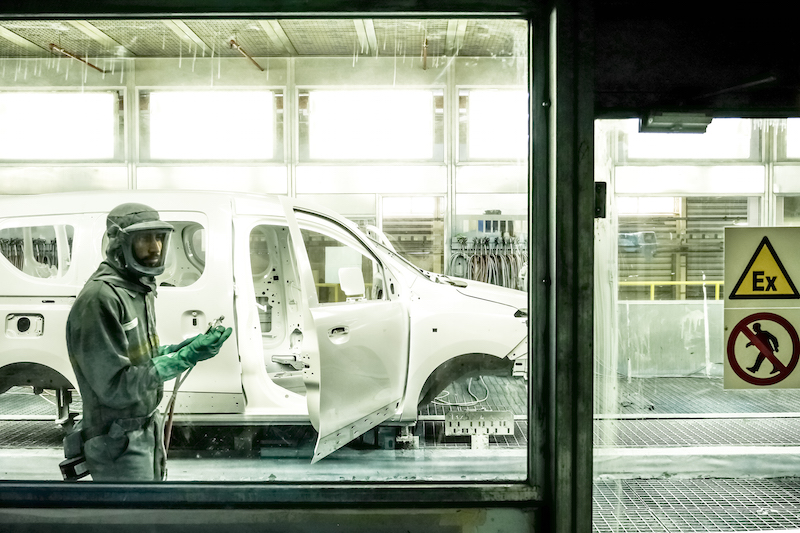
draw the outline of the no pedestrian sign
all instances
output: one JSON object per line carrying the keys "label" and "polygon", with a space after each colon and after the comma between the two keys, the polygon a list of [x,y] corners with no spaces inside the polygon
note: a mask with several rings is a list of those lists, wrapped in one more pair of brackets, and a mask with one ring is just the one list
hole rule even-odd
{"label": "no pedestrian sign", "polygon": [[729,365],[732,371],[745,383],[761,387],[778,384],[791,376],[800,358],[800,339],[794,326],[782,316],[766,312],[750,314],[738,322],[729,335],[726,352]]}
{"label": "no pedestrian sign", "polygon": [[725,228],[724,336],[724,388],[732,389],[800,388],[800,371],[797,367],[800,360],[800,295],[793,279],[800,279],[800,228],[789,227],[773,228]]}

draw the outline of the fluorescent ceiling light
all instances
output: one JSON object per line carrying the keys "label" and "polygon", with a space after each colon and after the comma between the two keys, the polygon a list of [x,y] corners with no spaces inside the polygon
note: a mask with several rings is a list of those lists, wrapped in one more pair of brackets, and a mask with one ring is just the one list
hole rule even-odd
{"label": "fluorescent ceiling light", "polygon": [[639,132],[669,133],[705,133],[708,126],[712,122],[712,117],[705,113],[661,112],[649,112],[644,118],[640,120],[639,128]]}
{"label": "fluorescent ceiling light", "polygon": [[157,159],[211,160],[215,159],[234,160],[270,159],[273,155],[273,93],[269,91],[203,91],[183,92],[158,91],[150,93],[150,158]]}
{"label": "fluorescent ceiling light", "polygon": [[309,92],[309,149],[311,159],[358,160],[427,160],[433,157],[433,93],[428,90],[368,90],[336,91],[317,90]]}
{"label": "fluorescent ceiling light", "polygon": [[694,135],[677,135],[673,133],[642,133],[638,131],[638,120],[625,121],[623,128],[627,135],[627,157],[631,159],[690,159],[694,160],[739,159],[748,159],[751,154],[751,143],[753,132],[753,120],[729,118],[731,119],[714,119],[708,126],[705,133]]}
{"label": "fluorescent ceiling light", "polygon": [[115,134],[114,130],[117,95],[109,92],[5,92],[0,95],[0,159],[25,160],[95,160],[110,159],[114,158]]}

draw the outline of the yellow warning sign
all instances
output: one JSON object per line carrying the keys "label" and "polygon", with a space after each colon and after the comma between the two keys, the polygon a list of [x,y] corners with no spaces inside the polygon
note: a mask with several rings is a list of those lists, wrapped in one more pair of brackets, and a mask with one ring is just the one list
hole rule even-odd
{"label": "yellow warning sign", "polygon": [[764,236],[744,271],[730,294],[729,299],[799,299],[800,295],[780,260],[768,238]]}

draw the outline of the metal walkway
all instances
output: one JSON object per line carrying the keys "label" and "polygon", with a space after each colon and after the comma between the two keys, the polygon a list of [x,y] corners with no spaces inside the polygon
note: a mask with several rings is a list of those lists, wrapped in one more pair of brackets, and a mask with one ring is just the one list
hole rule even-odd
{"label": "metal walkway", "polygon": [[610,481],[595,481],[593,493],[593,532],[598,533],[720,532],[789,531],[800,531],[800,478],[762,479],[620,480]]}
{"label": "metal walkway", "polygon": [[[800,445],[800,391],[723,391],[719,378],[660,378],[623,381],[608,385],[615,393],[605,397],[596,389],[596,408],[606,401],[609,409],[597,410],[594,431],[595,451],[638,451],[644,454],[672,448],[720,450],[726,447],[791,449]],[[782,476],[765,478],[684,478],[665,475],[655,478],[597,478],[593,485],[593,533],[796,531],[800,533],[800,470],[777,465],[787,471]],[[454,450],[469,447],[469,440],[442,436],[443,418],[449,410],[508,410],[516,415],[516,436],[492,438],[491,448],[517,450],[525,448],[527,382],[486,376],[485,380],[452,384],[439,400],[421,408],[417,434],[421,435],[420,447],[429,450]],[[61,445],[61,430],[53,425],[54,399],[46,393],[36,397],[29,388],[18,388],[0,396],[0,443],[0,449],[41,449],[43,453],[56,453]],[[299,457],[288,452],[294,445],[302,456],[315,436],[310,426],[276,427],[260,436],[262,458]],[[182,443],[175,446],[176,468],[182,456],[196,449],[232,448],[234,438],[223,430],[187,433]],[[358,448],[346,453],[358,456]],[[786,456],[766,460],[783,461]],[[181,438],[180,427],[175,434]]]}

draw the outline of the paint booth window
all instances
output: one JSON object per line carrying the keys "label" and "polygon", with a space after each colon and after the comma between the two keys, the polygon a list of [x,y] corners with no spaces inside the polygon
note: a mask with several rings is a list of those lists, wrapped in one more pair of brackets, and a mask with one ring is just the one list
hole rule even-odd
{"label": "paint booth window", "polygon": [[755,121],[746,119],[712,119],[704,133],[668,133],[640,132],[639,120],[625,120],[619,131],[619,152],[618,156],[620,160],[693,160],[758,160],[760,152],[760,133],[759,126]]}
{"label": "paint booth window", "polygon": [[69,225],[39,226],[8,228],[0,229],[0,251],[8,263],[28,276],[36,278],[61,278],[68,272],[71,262],[72,241],[74,233],[73,227]]}
{"label": "paint booth window", "polygon": [[124,110],[122,93],[117,91],[55,92],[16,92],[0,92],[0,160],[11,161],[27,160],[38,161],[108,161],[123,158],[123,124]]}
{"label": "paint booth window", "polygon": [[443,146],[444,128],[444,98],[442,90],[396,90],[392,89],[362,90],[300,90],[298,103],[299,121],[299,157],[301,161],[331,160],[336,161],[360,160],[373,161],[379,160],[424,161],[442,161],[444,156]]}
{"label": "paint booth window", "polygon": [[263,90],[177,91],[139,91],[140,138],[140,157],[145,160],[211,161],[215,160],[283,161],[283,96],[281,91]]}
{"label": "paint booth window", "polygon": [[617,197],[618,225],[619,300],[720,300],[722,295],[724,262],[724,231],[726,227],[742,226],[755,217],[758,204],[745,197]]}
{"label": "paint booth window", "polygon": [[[796,226],[800,225],[800,196],[788,195],[786,196],[778,197],[779,209],[779,225],[787,225]],[[782,204],[782,208],[780,208],[780,204]]]}
{"label": "paint booth window", "polygon": [[528,93],[523,90],[495,89],[491,90],[461,89],[459,93],[458,129],[459,133],[459,161],[517,161],[526,159],[528,152]]}

